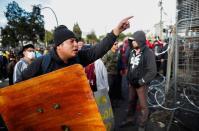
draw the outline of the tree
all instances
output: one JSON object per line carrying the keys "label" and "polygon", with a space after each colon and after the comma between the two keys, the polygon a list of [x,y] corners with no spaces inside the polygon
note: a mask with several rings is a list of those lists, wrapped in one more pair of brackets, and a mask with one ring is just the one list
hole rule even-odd
{"label": "tree", "polygon": [[[3,29],[2,30],[3,35],[4,33],[4,37],[2,39],[2,43],[5,43],[2,45],[7,46],[4,44],[10,44],[15,37],[18,41],[23,43],[23,40],[28,37],[26,37],[27,33],[26,34],[25,29],[27,29],[26,18],[28,15],[27,11],[26,13],[22,8],[21,9],[18,5],[14,0],[13,2],[8,4],[7,8],[7,12],[5,12],[5,15],[8,21],[7,26]],[[18,46],[18,43],[14,44],[17,46]]]}
{"label": "tree", "polygon": [[82,32],[77,22],[75,25],[74,23],[73,30],[73,31],[77,39],[80,40],[82,39]]}
{"label": "tree", "polygon": [[47,31],[46,29],[45,34],[45,39],[44,41],[46,44],[47,47],[47,44],[51,44],[53,41],[53,33],[51,31]]}
{"label": "tree", "polygon": [[118,41],[123,41],[123,39],[127,36],[123,33],[120,33],[119,38],[118,36]]}
{"label": "tree", "polygon": [[127,37],[132,37],[133,34],[129,32],[129,33],[126,34]]}
{"label": "tree", "polygon": [[87,43],[91,44],[95,44],[98,40],[96,35],[94,31],[91,32],[91,33],[86,36],[86,39]]}
{"label": "tree", "polygon": [[123,41],[125,37],[131,37],[132,35],[132,33],[126,33],[128,34],[121,33],[118,38],[118,41]]}
{"label": "tree", "polygon": [[16,47],[17,43],[18,43],[18,39],[16,37],[14,30],[10,28],[11,27],[7,25],[4,29],[2,27],[1,30],[1,35],[2,39],[1,43],[2,41],[2,46],[7,47],[5,46],[9,46],[8,45],[12,47]]}
{"label": "tree", "polygon": [[19,6],[14,0],[13,2],[9,3],[7,7],[6,6],[7,12],[6,10],[5,15],[8,21],[7,26],[4,28],[2,28],[2,32],[4,36],[2,38],[2,42],[4,46],[10,46],[10,45],[15,47],[19,45],[21,43],[22,46],[23,44],[23,43],[31,41],[33,44],[37,43],[37,40],[44,41],[44,36],[45,34],[43,17],[40,13],[40,9],[39,6],[33,6],[33,11],[31,12],[27,12],[20,7]]}
{"label": "tree", "polygon": [[28,40],[34,42],[32,43],[36,43],[38,41],[36,40],[44,41],[45,34],[44,25],[43,17],[40,13],[40,7],[38,6],[33,6],[33,11],[29,14],[28,18],[28,22],[30,34],[28,38]]}
{"label": "tree", "polygon": [[105,35],[100,35],[99,38],[99,40],[103,40],[101,39],[105,38]]}

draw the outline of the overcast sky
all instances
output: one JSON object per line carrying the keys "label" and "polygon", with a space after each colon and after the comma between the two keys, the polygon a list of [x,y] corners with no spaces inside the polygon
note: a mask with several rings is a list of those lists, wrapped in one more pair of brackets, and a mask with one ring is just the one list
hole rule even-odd
{"label": "overcast sky", "polygon": [[[125,32],[133,32],[137,30],[144,29],[142,30],[152,29],[153,26],[160,21],[160,7],[158,7],[159,0],[15,0],[19,5],[19,6],[27,11],[32,11],[32,5],[40,4],[44,7],[51,7],[54,11],[58,19],[59,24],[64,24],[70,29],[72,29],[75,22],[77,22],[84,34],[91,32],[93,29],[97,35],[101,35],[111,31],[111,29],[115,27],[121,19],[125,18],[125,17],[133,15],[134,17],[131,21],[131,27]],[[171,24],[175,23],[176,7],[176,0],[163,0],[164,13],[163,14],[163,19],[167,24]],[[45,24],[45,28],[49,30],[53,29],[56,25],[56,20],[50,9],[45,9],[40,12],[44,15]],[[0,26],[4,26],[7,23],[4,13],[9,2],[11,2],[14,0],[0,0]]]}

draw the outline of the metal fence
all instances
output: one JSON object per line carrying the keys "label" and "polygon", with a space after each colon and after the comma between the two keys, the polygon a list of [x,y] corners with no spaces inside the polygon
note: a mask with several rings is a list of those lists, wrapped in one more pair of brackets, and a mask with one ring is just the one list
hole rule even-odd
{"label": "metal fence", "polygon": [[177,18],[178,20],[176,26],[176,35],[177,33],[176,42],[176,49],[175,56],[176,56],[174,73],[176,73],[177,79],[177,85],[188,87],[193,86],[199,89],[199,1],[197,0],[178,0],[177,3],[177,10],[178,8]]}
{"label": "metal fence", "polygon": [[178,10],[176,27],[175,56],[174,66],[175,88],[177,88],[179,92],[180,91],[182,95],[192,106],[186,106],[186,108],[190,109],[193,111],[199,111],[199,58],[199,1],[197,0],[178,0],[177,7]]}
{"label": "metal fence", "polygon": [[[182,29],[182,25],[181,27],[180,23],[189,23],[191,24],[192,19],[182,19],[184,20],[179,22],[179,26],[177,26],[177,37],[176,41],[177,49],[175,53],[177,53],[174,55],[178,56],[177,60],[175,61],[177,66],[177,70],[175,67],[175,71],[177,74],[177,84],[181,86],[196,86],[199,90],[199,16],[198,18],[194,18],[195,21],[198,21],[198,25],[196,26],[184,27],[186,28]],[[182,32],[183,34],[182,30],[186,30],[185,31],[183,36]]]}

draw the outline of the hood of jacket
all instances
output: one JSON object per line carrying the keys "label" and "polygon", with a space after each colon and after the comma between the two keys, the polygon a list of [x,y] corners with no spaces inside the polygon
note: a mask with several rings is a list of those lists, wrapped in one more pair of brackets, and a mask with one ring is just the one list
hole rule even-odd
{"label": "hood of jacket", "polygon": [[[146,46],[146,36],[144,32],[142,31],[136,31],[136,33],[135,31],[131,37],[131,39],[133,39],[137,42],[141,50],[142,51]],[[130,43],[129,43],[129,44],[133,45]],[[131,40],[129,41],[132,42]]]}

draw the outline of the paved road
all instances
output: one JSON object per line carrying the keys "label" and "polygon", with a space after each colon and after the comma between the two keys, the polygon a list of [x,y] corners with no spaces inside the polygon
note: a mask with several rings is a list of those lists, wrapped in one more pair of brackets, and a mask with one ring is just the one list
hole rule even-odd
{"label": "paved road", "polygon": [[120,128],[119,126],[121,123],[125,118],[127,111],[126,112],[127,106],[127,102],[128,101],[124,100],[119,102],[120,104],[118,105],[121,105],[117,108],[115,108],[113,109],[115,120],[115,131],[137,131],[138,129],[138,127],[136,126],[131,126]]}
{"label": "paved road", "polygon": [[7,78],[6,80],[2,81],[4,82],[0,81],[0,88],[1,88],[5,87],[9,85],[8,80]]}

